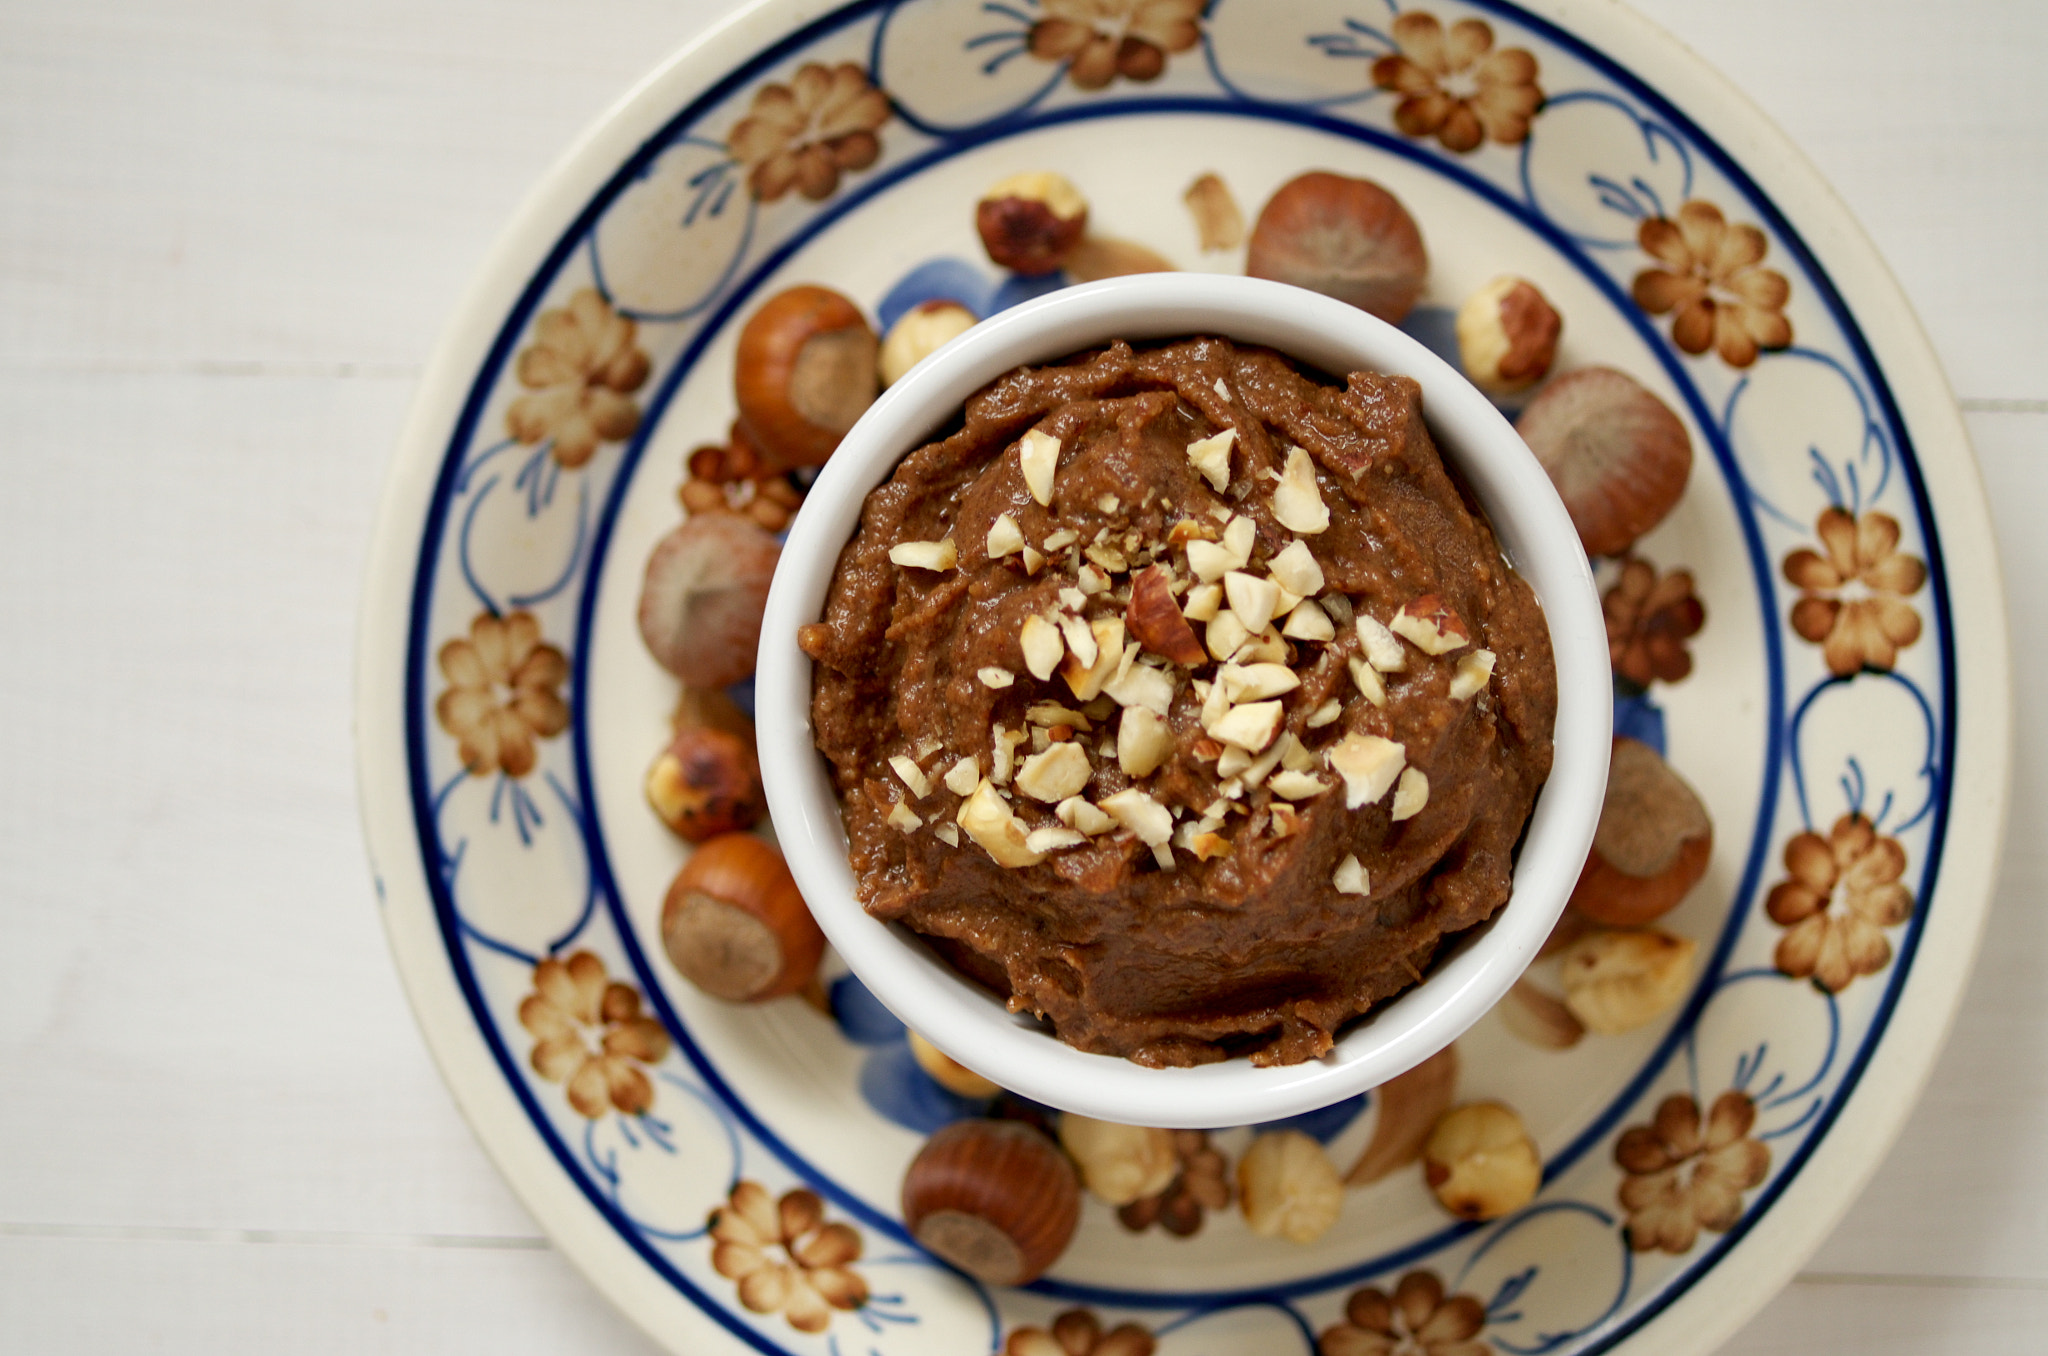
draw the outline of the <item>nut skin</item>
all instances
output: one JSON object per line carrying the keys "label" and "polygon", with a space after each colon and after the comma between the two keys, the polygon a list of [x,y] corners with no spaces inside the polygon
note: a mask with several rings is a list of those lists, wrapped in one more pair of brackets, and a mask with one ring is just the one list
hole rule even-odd
{"label": "nut skin", "polygon": [[1515,427],[1550,476],[1564,502],[1589,556],[1620,555],[1664,518],[1683,495],[1692,462],[1691,440],[1681,420],[1661,399],[1626,374],[1610,368],[1589,366],[1562,373],[1544,385],[1516,420]]}
{"label": "nut skin", "polygon": [[1080,1188],[1072,1163],[1041,1131],[1020,1120],[970,1119],[951,1123],[935,1133],[913,1160],[903,1180],[901,1203],[904,1223],[922,1247],[990,1285],[1023,1285],[1041,1275],[1066,1250],[1080,1218]]}
{"label": "nut skin", "polygon": [[740,332],[735,363],[735,384],[741,432],[768,473],[825,463],[845,433],[878,394],[878,340],[859,309],[843,295],[824,287],[804,284],[774,295],[752,314]]}
{"label": "nut skin", "polygon": [[1425,1179],[1444,1207],[1462,1218],[1477,1220],[1497,1219],[1532,1201],[1542,1181],[1541,1157],[1515,1112],[1503,1104],[1489,1101],[1466,1104],[1452,1109],[1437,1121],[1423,1149]]}
{"label": "nut skin", "polygon": [[702,843],[718,834],[746,830],[758,823],[766,809],[758,761],[751,743],[735,733],[701,726],[682,727],[649,770],[645,788],[650,805],[668,828],[690,843]]}
{"label": "nut skin", "polygon": [[1087,203],[1067,178],[1047,170],[1011,176],[991,187],[976,205],[976,228],[991,260],[999,266],[1024,275],[1044,275],[1058,270],[1085,233],[1088,215]]}
{"label": "nut skin", "polygon": [[1593,844],[1568,905],[1580,915],[1611,927],[1634,927],[1649,923],[1675,907],[1704,875],[1712,853],[1712,824],[1696,792],[1650,747],[1627,737],[1613,739],[1608,785]]}
{"label": "nut skin", "polygon": [[808,910],[779,851],[765,841],[746,833],[728,833],[699,844],[668,889],[661,915],[661,936],[665,952],[682,975],[711,996],[735,1002],[758,1002],[796,992],[811,980],[823,954],[824,938]]}
{"label": "nut skin", "polygon": [[1171,591],[1168,572],[1155,564],[1135,576],[1125,621],[1130,635],[1146,649],[1182,665],[1199,665],[1208,661],[1207,653],[1184,616]]}
{"label": "nut skin", "polygon": [[1428,270],[1427,254],[1417,224],[1393,194],[1374,182],[1314,170],[1283,184],[1261,211],[1248,244],[1247,274],[1293,284],[1337,298],[1394,324],[1404,319],[1422,294]]}
{"label": "nut skin", "polygon": [[1469,297],[1456,315],[1456,328],[1461,364],[1469,380],[1492,395],[1512,395],[1528,389],[1548,373],[1555,359],[1562,319],[1536,286],[1525,279],[1504,275]]}
{"label": "nut skin", "polygon": [[919,304],[901,315],[882,340],[878,355],[878,376],[883,386],[892,385],[920,361],[977,323],[975,315],[959,302],[950,300],[931,300]]}
{"label": "nut skin", "polygon": [[637,614],[642,637],[656,661],[694,688],[721,688],[753,673],[768,588],[781,548],[772,535],[748,517],[723,511],[689,517],[660,541],[649,555]]}

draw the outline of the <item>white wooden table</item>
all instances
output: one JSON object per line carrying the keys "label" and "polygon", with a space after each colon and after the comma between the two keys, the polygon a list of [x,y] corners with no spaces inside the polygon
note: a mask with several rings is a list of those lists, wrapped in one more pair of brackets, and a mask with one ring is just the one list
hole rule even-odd
{"label": "white wooden table", "polygon": [[[377,491],[422,361],[499,226],[554,157],[620,91],[734,0],[355,0],[0,0],[0,781],[0,1349],[27,1352],[653,1352],[551,1249],[485,1160],[431,1067],[387,956],[358,837],[348,731],[354,608]],[[1638,0],[1777,118],[1847,200],[1895,269],[1953,376],[1987,481],[2009,583],[2023,699],[2048,659],[2048,530],[2048,83],[2048,6],[1981,0],[1941,7],[1898,0]],[[1734,1352],[1970,1353],[2048,1350],[2048,892],[2048,717],[2021,705],[2012,832],[1984,955],[1944,1061],[1880,1177],[1808,1268],[1729,1348]]]}

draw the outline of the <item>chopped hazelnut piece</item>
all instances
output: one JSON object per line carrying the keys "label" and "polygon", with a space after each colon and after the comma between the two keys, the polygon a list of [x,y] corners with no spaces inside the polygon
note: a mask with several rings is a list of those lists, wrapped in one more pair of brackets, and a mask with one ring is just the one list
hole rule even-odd
{"label": "chopped hazelnut piece", "polygon": [[1085,751],[1077,743],[1051,743],[1046,749],[1027,758],[1015,774],[1014,784],[1017,790],[1041,802],[1052,805],[1080,792],[1092,775],[1093,769]]}
{"label": "chopped hazelnut piece", "polygon": [[1307,728],[1314,729],[1324,728],[1341,718],[1342,710],[1341,702],[1332,698],[1316,709],[1305,721]]}
{"label": "chopped hazelnut piece", "polygon": [[889,758],[889,765],[916,798],[921,799],[927,796],[931,789],[929,778],[909,756],[896,755]]}
{"label": "chopped hazelnut piece", "polygon": [[1190,590],[1181,608],[1182,614],[1189,622],[1211,622],[1221,609],[1223,594],[1222,586],[1217,583],[1204,583]]}
{"label": "chopped hazelnut piece", "polygon": [[1045,556],[1032,546],[1026,544],[1022,549],[1021,553],[1027,576],[1035,576],[1045,562]]}
{"label": "chopped hazelnut piece", "polygon": [[1289,449],[1280,484],[1273,491],[1272,504],[1273,515],[1282,525],[1295,532],[1312,535],[1326,531],[1330,521],[1329,513],[1316,482],[1313,462],[1307,451],[1298,446]]}
{"label": "chopped hazelnut piece", "polygon": [[1126,617],[1127,630],[1144,648],[1178,664],[1197,665],[1203,662],[1204,652],[1171,592],[1170,577],[1164,566],[1152,566],[1135,577]]}
{"label": "chopped hazelnut piece", "polygon": [[1257,538],[1257,525],[1250,517],[1234,516],[1225,525],[1221,543],[1231,554],[1234,563],[1229,568],[1242,570],[1248,566]]}
{"label": "chopped hazelnut piece", "polygon": [[943,823],[934,828],[934,837],[943,842],[950,847],[957,847],[959,842],[959,831],[956,825],[952,823]]}
{"label": "chopped hazelnut piece", "polygon": [[1026,618],[1021,628],[1020,641],[1027,670],[1040,681],[1049,681],[1058,668],[1066,648],[1058,627],[1042,616],[1034,615]]}
{"label": "chopped hazelnut piece", "polygon": [[1362,658],[1353,655],[1348,661],[1349,671],[1362,695],[1375,707],[1385,707],[1387,700],[1387,694],[1384,682],[1379,673]]}
{"label": "chopped hazelnut piece", "polygon": [[1398,639],[1389,628],[1361,611],[1355,618],[1355,628],[1361,642],[1367,662],[1382,675],[1405,671],[1407,663],[1406,654]]}
{"label": "chopped hazelnut piece", "polygon": [[1148,794],[1135,788],[1129,788],[1102,799],[1101,807],[1145,844],[1156,848],[1168,844],[1172,831],[1172,814],[1166,807]]}
{"label": "chopped hazelnut piece", "polygon": [[977,677],[986,686],[992,689],[1006,689],[1014,683],[1015,675],[1008,669],[997,666],[985,666],[977,671]]}
{"label": "chopped hazelnut piece", "polygon": [[1238,563],[1233,553],[1222,544],[1201,539],[1191,539],[1186,546],[1189,567],[1196,577],[1206,583],[1212,583],[1219,580]]}
{"label": "chopped hazelnut piece", "polygon": [[1333,878],[1333,886],[1341,893],[1365,896],[1370,894],[1370,883],[1369,874],[1354,855],[1347,855],[1336,868]]}
{"label": "chopped hazelnut piece", "polygon": [[1284,715],[1284,705],[1277,700],[1254,702],[1233,707],[1207,731],[1217,739],[1256,752],[1264,750],[1277,734]]}
{"label": "chopped hazelnut piece", "polygon": [[1024,823],[1003,799],[991,781],[984,779],[961,805],[956,818],[958,825],[1000,865],[1012,869],[1032,866],[1043,860],[1043,853],[1033,851],[1027,846],[1028,832]]}
{"label": "chopped hazelnut piece", "polygon": [[1027,488],[1036,502],[1043,506],[1050,505],[1056,469],[1062,441],[1034,428],[1025,434],[1020,443],[1020,465]]}
{"label": "chopped hazelnut piece", "polygon": [[1047,555],[1055,554],[1078,541],[1078,533],[1071,529],[1063,528],[1048,535],[1043,544],[1043,549]]}
{"label": "chopped hazelnut piece", "polygon": [[1173,752],[1174,738],[1163,716],[1147,705],[1133,705],[1125,710],[1119,721],[1117,736],[1117,761],[1124,773],[1133,778],[1142,778],[1157,770]]}
{"label": "chopped hazelnut piece", "polygon": [[1328,642],[1335,638],[1335,627],[1327,613],[1312,599],[1304,599],[1287,614],[1287,621],[1281,633],[1284,637],[1315,642]]}
{"label": "chopped hazelnut piece", "polygon": [[1104,544],[1095,544],[1086,548],[1083,554],[1093,564],[1110,573],[1121,573],[1129,569],[1129,560],[1123,552],[1112,546]]}
{"label": "chopped hazelnut piece", "polygon": [[1242,778],[1248,788],[1254,788],[1262,784],[1279,764],[1283,749],[1283,744],[1276,742],[1242,772]]}
{"label": "chopped hazelnut piece", "polygon": [[1272,557],[1268,564],[1269,573],[1275,582],[1288,592],[1303,598],[1312,597],[1322,592],[1326,583],[1323,571],[1306,544],[1297,538]]}
{"label": "chopped hazelnut piece", "polygon": [[1269,783],[1270,788],[1275,795],[1290,801],[1306,799],[1320,794],[1329,788],[1329,784],[1312,774],[1294,770],[1284,769],[1271,775]]}
{"label": "chopped hazelnut piece", "polygon": [[1184,518],[1175,522],[1169,530],[1166,541],[1169,547],[1183,546],[1192,540],[1216,541],[1218,535],[1216,531],[1205,524],[1190,518]]}
{"label": "chopped hazelnut piece", "polygon": [[1299,815],[1291,805],[1282,800],[1273,802],[1268,808],[1270,819],[1270,836],[1277,840],[1287,838],[1301,831],[1303,824]]}
{"label": "chopped hazelnut piece", "polygon": [[1223,585],[1232,610],[1249,633],[1256,634],[1278,613],[1279,587],[1270,580],[1262,579],[1240,570],[1234,570],[1224,574]]}
{"label": "chopped hazelnut piece", "polygon": [[971,794],[980,781],[980,772],[977,758],[967,756],[959,759],[945,775],[944,784],[950,792],[963,797]]}
{"label": "chopped hazelnut piece", "polygon": [[1078,614],[1085,609],[1087,596],[1078,587],[1066,586],[1058,589],[1058,598],[1063,608]]}
{"label": "chopped hazelnut piece", "polygon": [[1076,699],[1085,703],[1099,695],[1107,681],[1116,673],[1122,658],[1124,643],[1124,625],[1120,617],[1094,621],[1089,624],[1089,633],[1096,647],[1095,659],[1089,664],[1081,663],[1078,655],[1070,653],[1061,667],[1061,673]]}
{"label": "chopped hazelnut piece", "polygon": [[1077,583],[1079,591],[1085,598],[1109,591],[1111,587],[1111,581],[1104,568],[1094,563],[1090,563],[1082,566],[1077,575]]}
{"label": "chopped hazelnut piece", "polygon": [[1449,689],[1449,697],[1460,700],[1469,699],[1485,688],[1489,681],[1495,665],[1496,655],[1488,649],[1476,649],[1469,654],[1460,657],[1454,670]]}
{"label": "chopped hazelnut piece", "polygon": [[1100,648],[1087,622],[1080,617],[1068,615],[1059,618],[1059,627],[1069,652],[1083,668],[1091,667],[1096,663]]}
{"label": "chopped hazelnut piece", "polygon": [[917,541],[901,543],[891,548],[889,557],[893,563],[901,567],[922,569],[940,572],[954,569],[958,559],[956,547],[950,537],[937,542]]}
{"label": "chopped hazelnut piece", "polygon": [[1300,687],[1300,678],[1293,670],[1282,664],[1262,663],[1246,665],[1225,663],[1219,671],[1218,678],[1223,686],[1227,700],[1234,704],[1279,696]]}
{"label": "chopped hazelnut piece", "polygon": [[1059,849],[1077,846],[1086,841],[1085,834],[1065,827],[1046,826],[1029,832],[1026,838],[1026,849],[1032,852],[1046,854]]}
{"label": "chopped hazelnut piece", "polygon": [[1009,784],[1015,765],[1015,749],[1028,737],[1024,730],[1011,731],[1001,724],[993,726],[994,751],[990,778],[997,786]]}
{"label": "chopped hazelnut piece", "polygon": [[1115,828],[1118,822],[1110,815],[1078,795],[1061,801],[1055,808],[1055,815],[1063,823],[1089,836],[1095,836]]}
{"label": "chopped hazelnut piece", "polygon": [[1206,861],[1231,854],[1232,849],[1229,840],[1212,831],[1194,834],[1186,847],[1199,861]]}
{"label": "chopped hazelnut piece", "polygon": [[1428,594],[1411,601],[1398,612],[1389,625],[1390,630],[1407,639],[1431,656],[1440,656],[1469,644],[1471,636],[1462,619],[1436,595]]}
{"label": "chopped hazelnut piece", "polygon": [[1300,772],[1314,772],[1322,766],[1321,756],[1307,748],[1291,733],[1284,733],[1276,745],[1280,753],[1282,765],[1289,770]]}
{"label": "chopped hazelnut piece", "polygon": [[923,820],[910,807],[907,802],[898,801],[893,805],[886,822],[901,831],[907,834],[922,826]]}
{"label": "chopped hazelnut piece", "polygon": [[1038,702],[1027,709],[1026,718],[1028,724],[1048,727],[1064,725],[1083,731],[1093,729],[1090,720],[1084,713],[1070,709],[1054,702]]}
{"label": "chopped hazelnut piece", "polygon": [[1098,497],[1096,506],[1099,511],[1107,515],[1114,515],[1119,511],[1121,504],[1117,496],[1110,493],[1105,493]]}
{"label": "chopped hazelnut piece", "polygon": [[1219,661],[1227,661],[1250,639],[1250,633],[1234,612],[1227,609],[1219,612],[1207,625],[1205,632],[1205,641],[1209,654]]}
{"label": "chopped hazelnut piece", "polygon": [[1412,817],[1425,807],[1429,796],[1428,777],[1418,768],[1411,766],[1403,769],[1396,785],[1391,812],[1392,821],[1399,822]]}
{"label": "chopped hazelnut piece", "polygon": [[1240,647],[1233,657],[1238,662],[1244,664],[1267,663],[1284,665],[1288,658],[1287,646],[1270,622],[1262,631],[1252,636]]}
{"label": "chopped hazelnut piece", "polygon": [[1230,480],[1230,454],[1236,439],[1236,428],[1227,428],[1217,434],[1188,444],[1186,451],[1191,462],[1217,492],[1223,491]]}
{"label": "chopped hazelnut piece", "polygon": [[1353,731],[1331,748],[1327,755],[1330,764],[1344,779],[1346,786],[1346,807],[1352,809],[1378,802],[1395,782],[1406,762],[1404,746],[1389,739]]}
{"label": "chopped hazelnut piece", "polygon": [[1174,692],[1172,677],[1158,669],[1140,665],[1133,665],[1104,684],[1103,691],[1127,709],[1148,709],[1163,717],[1169,712]]}
{"label": "chopped hazelnut piece", "polygon": [[1212,387],[1222,399],[1230,402],[1233,398],[1228,388],[1220,377],[1212,380]]}
{"label": "chopped hazelnut piece", "polygon": [[1021,529],[1012,515],[1006,513],[999,516],[992,525],[987,536],[987,554],[992,559],[1000,558],[1024,550],[1026,545]]}

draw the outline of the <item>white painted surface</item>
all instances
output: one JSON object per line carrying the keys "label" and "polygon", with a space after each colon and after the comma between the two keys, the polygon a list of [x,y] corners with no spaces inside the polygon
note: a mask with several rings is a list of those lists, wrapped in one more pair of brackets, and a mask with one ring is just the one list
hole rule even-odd
{"label": "white painted surface", "polygon": [[[586,7],[527,0],[368,0],[341,7],[294,0],[0,0],[0,710],[0,918],[7,923],[0,1046],[0,1347],[28,1352],[653,1352],[545,1243],[479,1152],[427,1059],[387,958],[357,834],[347,732],[355,597],[378,485],[414,382],[459,293],[510,209],[583,126],[669,49],[732,6],[725,0],[612,0]],[[2048,1345],[2048,919],[2036,905],[2048,885],[2048,718],[2023,701],[2048,655],[2048,611],[2033,588],[2048,566],[2048,260],[2037,244],[2048,205],[2048,94],[2037,78],[2048,7],[1979,0],[1942,9],[1896,0],[1639,0],[1789,130],[1869,230],[1920,313],[1963,399],[2001,534],[2021,680],[2012,836],[1983,957],[1943,1064],[1885,1169],[1806,1272],[1730,1345],[1734,1353],[2020,1351]]]}

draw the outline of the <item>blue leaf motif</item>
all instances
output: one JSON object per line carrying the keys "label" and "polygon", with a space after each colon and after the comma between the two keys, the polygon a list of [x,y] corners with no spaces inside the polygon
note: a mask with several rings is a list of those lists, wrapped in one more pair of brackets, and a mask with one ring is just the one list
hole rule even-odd
{"label": "blue leaf motif", "polygon": [[590,235],[591,264],[599,286],[621,313],[641,321],[675,321],[694,315],[718,296],[745,256],[754,226],[757,205],[745,182],[745,171],[719,142],[685,136],[660,152],[621,195]]}
{"label": "blue leaf motif", "polygon": [[1759,508],[1793,531],[1808,536],[1822,509],[1837,505],[1857,515],[1889,489],[1894,456],[1862,388],[1836,360],[1810,350],[1795,348],[1760,358],[1729,394],[1724,422],[1731,447]]}
{"label": "blue leaf motif", "polygon": [[1789,752],[1803,826],[1824,834],[1841,815],[1861,812],[1880,832],[1894,837],[1919,825],[1930,813],[1941,792],[1935,717],[1927,697],[1911,679],[1895,673],[1872,671],[1847,679],[1830,679],[1816,686],[1793,711]]}
{"label": "blue leaf motif", "polygon": [[1547,1201],[1509,1218],[1474,1250],[1448,1289],[1477,1296],[1486,1306],[1485,1340],[1502,1352],[1531,1356],[1556,1351],[1609,1320],[1627,1298],[1632,1278],[1633,1259],[1618,1227],[1620,1221],[1607,1209],[1576,1201]]}
{"label": "blue leaf motif", "polygon": [[527,778],[456,776],[434,802],[439,840],[446,845],[442,866],[460,925],[477,941],[510,956],[530,961],[571,943],[593,915],[596,887],[576,801],[551,771]]}
{"label": "blue leaf motif", "polygon": [[1583,245],[1605,248],[1635,248],[1640,222],[1652,217],[1667,216],[1689,197],[1692,181],[1690,154],[1669,127],[1639,114],[1618,98],[1596,93],[1567,93],[1550,98],[1532,125],[1520,155],[1523,193],[1530,205]]}
{"label": "blue leaf motif", "polygon": [[890,95],[898,115],[914,128],[935,135],[961,131],[1029,109],[1050,93],[1064,77],[1064,65],[1046,63],[1029,55],[1029,32],[1038,17],[1036,0],[897,0],[877,22],[870,57],[871,80]]}
{"label": "blue leaf motif", "polygon": [[1002,1343],[1001,1321],[992,1299],[983,1285],[919,1253],[863,1257],[852,1265],[869,1284],[868,1302],[850,1314],[834,1314],[827,1350],[838,1356],[956,1356],[963,1352],[995,1352]]}
{"label": "blue leaf motif", "polygon": [[1691,1093],[1704,1116],[1721,1094],[1733,1090],[1747,1095],[1757,1107],[1757,1119],[1749,1134],[1766,1142],[1802,1131],[1816,1120],[1829,1094],[1841,1048],[1841,1020],[1835,997],[1768,967],[1740,970],[1721,979],[1686,1042],[1686,1066]]}
{"label": "blue leaf motif", "polygon": [[656,1101],[643,1116],[612,1114],[586,1124],[582,1148],[594,1178],[616,1208],[647,1235],[673,1242],[702,1236],[710,1212],[726,1199],[739,1173],[741,1142],[722,1105],[699,1089],[666,1071],[655,1074]]}
{"label": "blue leaf motif", "polygon": [[1396,10],[1392,0],[1305,0],[1279,7],[1262,0],[1213,0],[1206,22],[1208,59],[1214,78],[1228,92],[1242,100],[1331,107],[1364,101],[1379,94],[1371,79],[1372,61],[1398,50],[1389,32]]}

